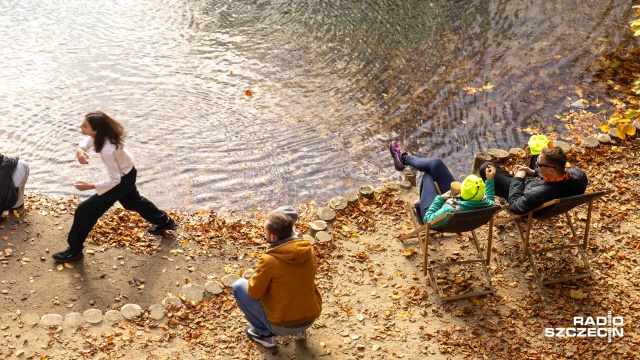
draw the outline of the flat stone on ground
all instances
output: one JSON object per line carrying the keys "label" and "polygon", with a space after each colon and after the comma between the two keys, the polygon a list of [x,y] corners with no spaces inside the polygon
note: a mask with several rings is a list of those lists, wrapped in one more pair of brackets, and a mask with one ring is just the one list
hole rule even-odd
{"label": "flat stone on ground", "polygon": [[325,231],[319,231],[321,232],[317,232],[315,237],[317,241],[321,243],[326,242],[328,242],[332,240],[332,235]]}
{"label": "flat stone on ground", "polygon": [[317,209],[317,215],[319,219],[324,221],[329,222],[333,221],[336,217],[336,214],[334,210],[328,207],[321,207]]}
{"label": "flat stone on ground", "polygon": [[40,320],[40,316],[34,313],[28,313],[24,315],[23,318],[24,323],[30,326],[34,326],[38,324]]}
{"label": "flat stone on ground", "polygon": [[570,150],[571,149],[571,145],[565,142],[561,141],[553,141],[553,146],[561,148],[562,150],[566,152]]}
{"label": "flat stone on ground", "polygon": [[255,274],[255,270],[253,269],[248,269],[244,271],[243,276],[244,278],[249,279]]}
{"label": "flat stone on ground", "polygon": [[17,320],[18,319],[18,315],[14,313],[6,313],[2,315],[2,322],[6,324],[10,323]]}
{"label": "flat stone on ground", "polygon": [[165,308],[170,304],[174,304],[178,306],[180,306],[182,305],[182,301],[180,298],[173,296],[169,296],[164,299],[163,298],[162,304]]}
{"label": "flat stone on ground", "polygon": [[103,316],[101,310],[97,309],[87,309],[83,314],[85,321],[91,324],[95,324],[99,323],[103,320]]}
{"label": "flat stone on ground", "polygon": [[150,306],[148,310],[149,316],[155,320],[159,320],[163,318],[165,314],[164,312],[164,308],[162,305],[158,304],[154,304]]}
{"label": "flat stone on ground", "polygon": [[46,327],[51,326],[59,326],[63,323],[63,319],[62,315],[58,314],[46,314],[45,316],[44,314],[40,320],[41,325]]}
{"label": "flat stone on ground", "polygon": [[332,209],[337,210],[341,210],[347,207],[348,203],[348,202],[344,197],[336,196],[338,197],[334,197],[329,201],[329,205]]}
{"label": "flat stone on ground", "polygon": [[104,313],[104,320],[109,323],[113,324],[121,321],[124,319],[120,311],[116,310],[110,310]]}
{"label": "flat stone on ground", "polygon": [[602,134],[598,134],[596,137],[597,140],[602,143],[609,143],[611,140],[611,136],[607,134],[603,133]]}
{"label": "flat stone on ground", "polygon": [[350,191],[351,192],[346,192],[343,196],[343,197],[349,204],[354,203],[358,201],[358,194],[354,192]]}
{"label": "flat stone on ground", "polygon": [[226,274],[222,279],[222,283],[227,287],[231,287],[235,281],[239,279],[240,277],[236,274]]}
{"label": "flat stone on ground", "polygon": [[121,309],[120,311],[122,315],[125,319],[130,320],[141,315],[142,315],[142,309],[139,305],[135,304],[125,304]]}
{"label": "flat stone on ground", "polygon": [[218,281],[208,281],[205,285],[205,290],[210,293],[212,294],[217,295],[223,292],[223,285]]}
{"label": "flat stone on ground", "polygon": [[600,142],[594,137],[591,136],[584,138],[582,142],[585,147],[592,148],[599,146]]}
{"label": "flat stone on ground", "polygon": [[304,234],[306,235],[303,235],[302,239],[305,240],[309,241],[312,245],[314,245],[316,241],[314,240],[316,239],[308,234]]}
{"label": "flat stone on ground", "polygon": [[80,326],[84,323],[84,320],[81,314],[77,312],[73,312],[65,315],[64,320],[64,326],[67,327],[72,328],[76,328]]}
{"label": "flat stone on ground", "polygon": [[185,297],[186,301],[201,301],[203,298],[204,287],[196,284],[191,283],[183,286],[181,292]]}

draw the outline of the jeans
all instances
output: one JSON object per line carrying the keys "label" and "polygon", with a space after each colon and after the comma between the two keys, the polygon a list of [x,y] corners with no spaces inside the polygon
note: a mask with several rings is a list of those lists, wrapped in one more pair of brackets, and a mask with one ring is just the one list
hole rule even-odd
{"label": "jeans", "polygon": [[307,330],[313,323],[313,321],[295,326],[287,327],[274,326],[270,323],[264,310],[259,300],[253,298],[248,295],[248,279],[240,278],[232,285],[232,291],[237,304],[253,328],[256,334],[264,336],[275,335],[282,335],[280,336],[292,335]]}
{"label": "jeans", "polygon": [[420,218],[423,218],[434,199],[439,194],[435,184],[437,183],[438,187],[442,193],[449,191],[451,183],[455,180],[445,163],[440,158],[421,158],[413,156],[407,156],[404,163],[424,173],[420,185]]}
{"label": "jeans", "polygon": [[81,203],[79,205],[75,212],[74,219],[67,241],[70,248],[76,251],[82,250],[84,241],[100,217],[118,200],[126,210],[133,210],[139,213],[144,219],[153,224],[158,225],[165,224],[168,220],[167,213],[159,209],[151,202],[139,194],[136,185],[136,180],[137,172],[134,167],[130,172],[121,177],[121,182],[111,189],[101,195],[95,194]]}
{"label": "jeans", "polygon": [[24,193],[25,185],[29,176],[29,164],[22,160],[18,160],[17,166],[16,167],[12,174],[12,179],[15,186],[19,188],[18,193],[18,197],[16,203],[11,207],[16,208],[24,204]]}

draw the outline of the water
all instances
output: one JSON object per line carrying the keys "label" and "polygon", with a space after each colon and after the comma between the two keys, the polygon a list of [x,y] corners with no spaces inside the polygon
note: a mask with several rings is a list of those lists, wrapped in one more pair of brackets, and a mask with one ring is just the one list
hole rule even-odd
{"label": "water", "polygon": [[[76,180],[101,181],[105,169],[95,154],[89,167],[76,164],[73,150],[80,138],[77,128],[86,112],[100,109],[124,123],[128,132],[127,147],[135,156],[140,191],[162,207],[187,209],[203,206],[219,209],[267,207],[316,199],[323,201],[364,184],[378,184],[401,177],[391,167],[387,146],[393,138],[420,155],[445,157],[455,172],[469,171],[471,154],[483,148],[520,146],[528,136],[517,129],[538,124],[543,130],[563,131],[552,115],[561,112],[568,97],[577,99],[576,88],[581,88],[588,99],[604,99],[606,89],[594,83],[592,65],[599,56],[631,41],[625,25],[632,13],[628,1],[391,1],[257,1],[239,0],[183,1],[174,0],[90,1],[0,0],[0,152],[19,155],[33,166],[28,189],[56,195],[80,194],[70,185]],[[488,88],[471,95],[468,90],[484,86]]]}

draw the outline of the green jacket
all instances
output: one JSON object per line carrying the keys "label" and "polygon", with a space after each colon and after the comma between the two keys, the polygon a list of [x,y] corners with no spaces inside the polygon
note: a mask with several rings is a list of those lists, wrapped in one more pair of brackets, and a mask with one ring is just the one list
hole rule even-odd
{"label": "green jacket", "polygon": [[[475,210],[493,206],[495,198],[494,179],[487,179],[485,182],[486,189],[483,199],[479,201],[471,201],[459,199],[457,202],[461,212],[462,211]],[[447,204],[445,199],[442,196],[438,195],[431,204],[426,213],[423,220],[425,224],[447,213],[454,213],[455,209],[451,205]],[[450,220],[450,218],[445,218],[431,227],[435,229],[444,227]]]}

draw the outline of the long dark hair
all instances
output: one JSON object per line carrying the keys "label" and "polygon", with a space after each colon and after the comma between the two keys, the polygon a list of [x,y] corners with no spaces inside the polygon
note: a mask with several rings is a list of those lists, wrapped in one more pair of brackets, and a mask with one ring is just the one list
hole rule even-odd
{"label": "long dark hair", "polygon": [[123,125],[103,112],[101,111],[94,111],[86,114],[85,118],[93,130],[97,132],[94,139],[94,147],[96,152],[99,153],[102,149],[107,138],[118,148],[124,146],[123,139],[126,135]]}

